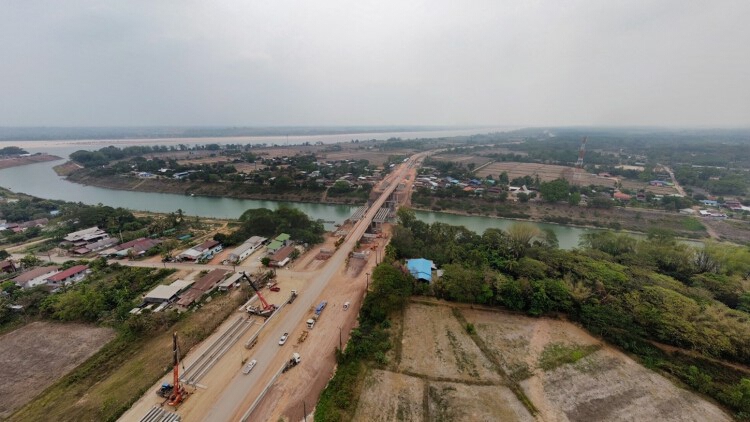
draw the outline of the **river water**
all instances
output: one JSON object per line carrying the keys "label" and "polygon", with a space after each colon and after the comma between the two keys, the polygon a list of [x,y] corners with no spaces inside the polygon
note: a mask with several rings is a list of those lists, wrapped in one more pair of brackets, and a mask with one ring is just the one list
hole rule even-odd
{"label": "river water", "polygon": [[[64,161],[55,161],[28,165],[0,170],[0,185],[15,192],[24,193],[42,198],[62,200],[92,204],[100,204],[137,210],[167,213],[182,209],[185,214],[205,217],[226,218],[238,218],[246,209],[257,208],[276,209],[283,205],[291,206],[304,212],[313,219],[320,219],[328,222],[341,223],[351,215],[357,206],[304,203],[290,203],[217,197],[191,197],[185,195],[114,190],[72,183],[57,175],[52,167]],[[421,220],[430,223],[438,221],[453,225],[462,225],[480,234],[489,227],[506,229],[517,221],[495,218],[457,215],[425,211],[417,211],[417,217]],[[541,228],[548,228],[554,231],[557,236],[561,248],[569,249],[577,246],[581,235],[592,230],[551,224],[533,223]],[[65,157],[77,149],[98,149],[107,143],[95,145],[65,144],[48,148],[25,148],[31,152],[43,151]],[[326,228],[331,229],[334,223],[327,223]],[[387,134],[397,136],[400,134]]]}

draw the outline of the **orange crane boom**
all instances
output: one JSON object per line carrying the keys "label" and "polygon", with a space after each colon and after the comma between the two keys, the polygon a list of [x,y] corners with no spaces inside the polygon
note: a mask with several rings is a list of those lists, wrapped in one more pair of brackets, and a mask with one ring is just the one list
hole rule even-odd
{"label": "orange crane boom", "polygon": [[173,335],[173,388],[171,396],[170,394],[168,404],[175,407],[179,406],[183,401],[187,399],[189,393],[185,390],[184,386],[180,383],[179,376],[179,352],[177,339],[177,335],[176,331]]}

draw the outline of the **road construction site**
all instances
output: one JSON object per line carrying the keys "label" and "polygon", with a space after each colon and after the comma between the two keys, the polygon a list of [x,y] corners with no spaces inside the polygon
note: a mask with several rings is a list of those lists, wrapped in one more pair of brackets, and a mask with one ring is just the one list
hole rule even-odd
{"label": "road construction site", "polygon": [[[175,409],[168,409],[185,421],[216,421],[301,419],[305,410],[311,413],[318,396],[333,373],[336,348],[344,346],[355,321],[376,257],[383,255],[386,241],[384,235],[368,245],[371,252],[365,262],[353,272],[348,267],[349,255],[357,245],[374,217],[407,174],[414,172],[413,158],[398,167],[383,181],[382,194],[371,206],[361,220],[341,228],[346,234],[343,242],[336,248],[337,237],[330,236],[323,245],[310,250],[294,263],[293,268],[277,270],[279,293],[263,289],[261,293],[268,302],[279,305],[279,309],[267,321],[253,315],[251,323],[245,305],[237,310],[237,317],[230,317],[208,339],[187,353],[180,368],[189,397]],[[167,375],[156,384],[121,417],[122,421],[139,421],[155,406],[159,406],[163,399],[153,393],[172,379]],[[314,313],[314,307],[324,300],[328,304],[311,330],[305,323]],[[284,373],[279,372],[290,360],[295,352],[300,356],[299,365]],[[257,360],[255,368],[247,374],[242,373],[243,364],[250,360]],[[292,289],[300,293],[293,303],[284,306]],[[284,333],[290,333],[287,344],[279,345],[279,337]],[[330,256],[321,250],[335,251]],[[343,309],[347,301],[350,309]]]}

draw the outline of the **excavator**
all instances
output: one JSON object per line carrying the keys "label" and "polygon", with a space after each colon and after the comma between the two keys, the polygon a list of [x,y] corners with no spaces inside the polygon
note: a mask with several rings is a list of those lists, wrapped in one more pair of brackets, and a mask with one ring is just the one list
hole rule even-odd
{"label": "excavator", "polygon": [[173,384],[166,383],[162,384],[161,388],[155,393],[164,398],[169,406],[177,407],[188,398],[189,393],[180,382],[179,377],[179,352],[177,340],[177,334],[176,331],[173,335]]}
{"label": "excavator", "polygon": [[247,311],[252,314],[258,315],[267,318],[271,316],[275,312],[278,307],[274,304],[269,304],[263,296],[252,280],[247,276],[245,272],[241,272],[242,276],[245,278],[252,288],[256,293],[262,305],[262,308],[256,306],[250,305],[247,307]]}

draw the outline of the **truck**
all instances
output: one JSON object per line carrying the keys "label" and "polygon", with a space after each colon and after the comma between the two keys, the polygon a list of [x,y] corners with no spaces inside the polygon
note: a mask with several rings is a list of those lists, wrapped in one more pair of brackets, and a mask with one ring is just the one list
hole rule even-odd
{"label": "truck", "polygon": [[282,372],[286,372],[287,371],[293,367],[299,364],[301,360],[301,357],[298,352],[297,354],[296,351],[285,365]]}
{"label": "truck", "polygon": [[312,329],[314,327],[315,323],[319,318],[323,311],[327,305],[327,301],[323,301],[314,308],[314,312],[310,319],[309,318],[306,322],[307,326],[308,329]]}
{"label": "truck", "polygon": [[317,306],[316,307],[314,312],[318,317],[322,313],[325,308],[327,304],[327,301],[323,301]]}
{"label": "truck", "polygon": [[298,294],[297,290],[291,290],[291,293],[289,298],[287,302],[289,304],[293,303],[296,298],[297,298]]}

